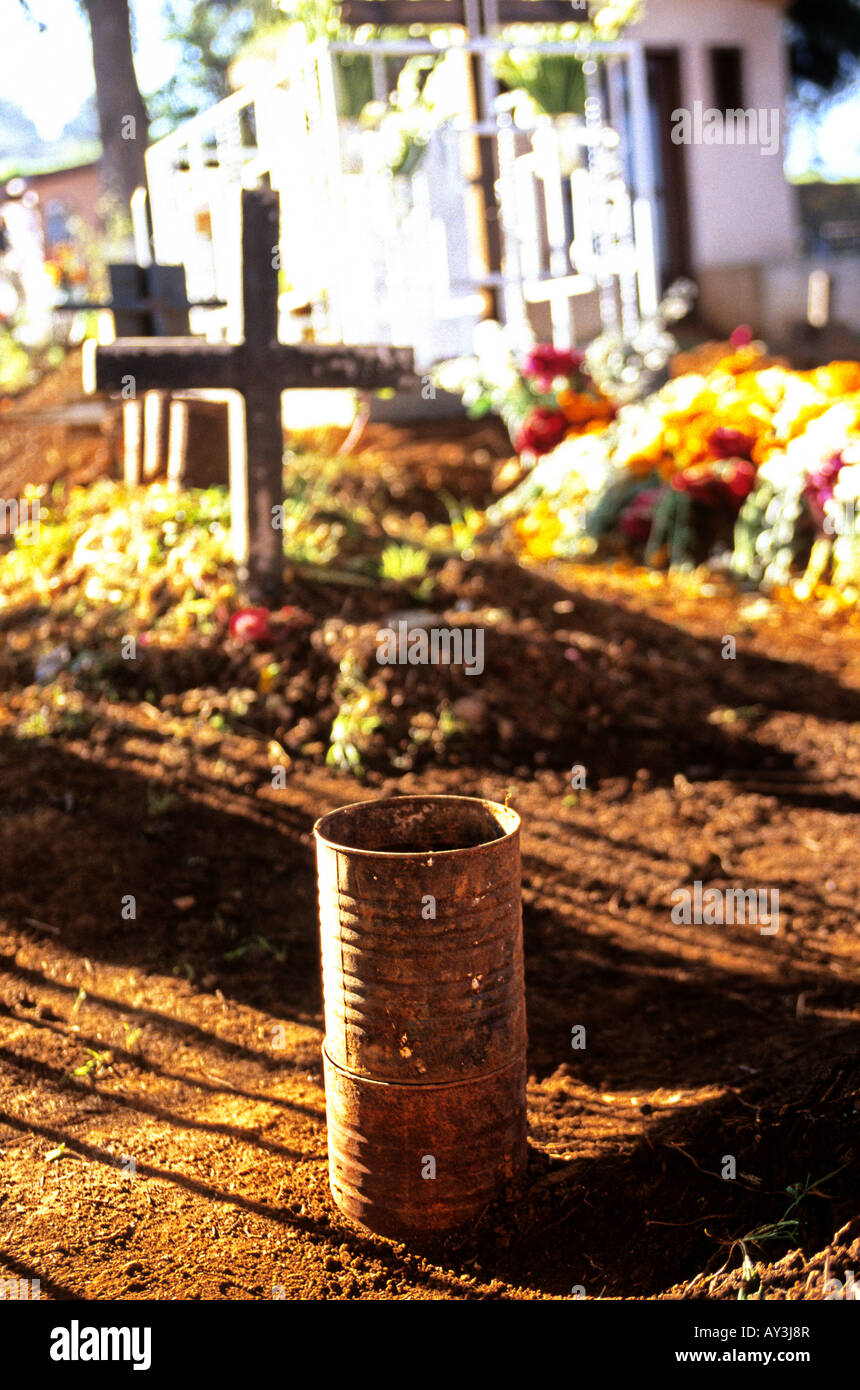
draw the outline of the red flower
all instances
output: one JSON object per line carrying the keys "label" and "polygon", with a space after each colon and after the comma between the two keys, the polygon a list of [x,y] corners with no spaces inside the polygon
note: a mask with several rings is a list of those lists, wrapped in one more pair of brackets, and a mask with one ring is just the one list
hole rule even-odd
{"label": "red flower", "polygon": [[641,490],[626,507],[619,517],[619,527],[629,539],[636,541],[645,541],[649,538],[653,524],[655,505],[662,489]]}
{"label": "red flower", "polygon": [[723,462],[695,465],[676,474],[671,485],[678,491],[687,493],[692,500],[710,505],[728,503],[737,509],[755,485],[756,468],[749,460],[734,458]]}
{"label": "red flower", "polygon": [[732,497],[740,502],[744,501],[755,485],[756,469],[752,463],[744,459],[735,459],[729,466],[725,475],[724,481]]}
{"label": "red flower", "polygon": [[536,406],[516,431],[513,444],[519,454],[528,451],[538,454],[549,453],[564,437],[568,428],[568,422],[562,413],[544,406]]}
{"label": "red flower", "polygon": [[735,328],[730,337],[730,343],[733,349],[737,350],[738,348],[749,345],[753,340],[753,333],[751,328],[747,324],[742,324]]}
{"label": "red flower", "polygon": [[747,458],[755,442],[754,437],[750,436],[739,430],[722,426],[716,428],[711,434],[708,441],[709,446],[715,455],[720,458]]}
{"label": "red flower", "polygon": [[527,353],[523,365],[523,376],[534,381],[540,391],[548,392],[557,378],[562,377],[569,378],[581,370],[584,359],[584,353],[576,350],[556,349],[553,345],[536,345]]}
{"label": "red flower", "polygon": [[269,624],[270,612],[267,608],[258,608],[247,608],[239,610],[232,615],[229,622],[229,630],[231,637],[240,642],[267,642],[271,640],[273,635]]}

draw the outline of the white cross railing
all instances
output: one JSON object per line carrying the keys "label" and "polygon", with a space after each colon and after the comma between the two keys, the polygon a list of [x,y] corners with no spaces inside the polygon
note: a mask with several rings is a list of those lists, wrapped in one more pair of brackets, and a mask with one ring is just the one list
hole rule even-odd
{"label": "white cross railing", "polygon": [[[524,124],[516,97],[499,92],[494,63],[511,44],[498,33],[473,38],[321,41],[287,50],[267,78],[232,95],[152,146],[147,155],[156,258],[186,264],[190,299],[224,298],[226,310],[195,310],[195,328],[237,339],[240,273],[237,190],[265,175],[281,193],[283,213],[279,256],[294,301],[306,297],[317,340],[379,340],[414,345],[418,366],[467,350],[482,309],[482,291],[494,289],[511,336],[522,345],[530,339],[536,306],[546,304],[556,344],[566,346],[577,333],[577,297],[598,295],[602,326],[633,328],[638,317],[654,311],[657,295],[653,233],[654,177],[651,162],[644,55],[639,43],[522,42],[517,36],[517,50],[580,58],[586,75],[586,118],[542,117]],[[475,60],[486,119],[477,122],[465,111],[433,133],[415,170],[394,176],[386,163],[383,133],[341,114],[336,67],[342,56],[367,56],[375,101],[388,102],[387,59],[448,55]],[[488,270],[481,256],[463,153],[476,135],[491,136],[495,153],[502,250],[501,269]],[[302,330],[285,297],[281,336],[296,337]]]}

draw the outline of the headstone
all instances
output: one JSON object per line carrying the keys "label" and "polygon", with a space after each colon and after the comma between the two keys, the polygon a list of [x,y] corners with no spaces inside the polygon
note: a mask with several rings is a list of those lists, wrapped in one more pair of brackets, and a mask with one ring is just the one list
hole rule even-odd
{"label": "headstone", "polygon": [[231,403],[226,399],[214,399],[214,393],[198,394],[186,392],[175,394],[170,401],[168,435],[167,476],[171,487],[205,488],[229,483],[229,435]]}

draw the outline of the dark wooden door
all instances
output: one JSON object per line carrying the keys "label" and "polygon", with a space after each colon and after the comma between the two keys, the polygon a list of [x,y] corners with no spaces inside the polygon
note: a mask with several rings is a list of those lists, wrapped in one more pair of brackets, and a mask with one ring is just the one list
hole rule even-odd
{"label": "dark wooden door", "polygon": [[685,147],[672,142],[672,112],[681,107],[680,57],[678,48],[646,50],[649,110],[656,189],[657,218],[656,237],[658,268],[662,290],[676,277],[692,275],[690,246],[686,159]]}

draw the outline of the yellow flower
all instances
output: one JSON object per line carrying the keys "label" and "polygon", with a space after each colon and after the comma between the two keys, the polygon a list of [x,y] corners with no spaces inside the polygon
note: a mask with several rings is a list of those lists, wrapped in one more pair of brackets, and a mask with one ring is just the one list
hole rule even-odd
{"label": "yellow flower", "polygon": [[515,531],[528,553],[538,559],[547,559],[553,556],[555,546],[562,532],[562,527],[558,517],[546,500],[540,500],[530,512],[515,523]]}

